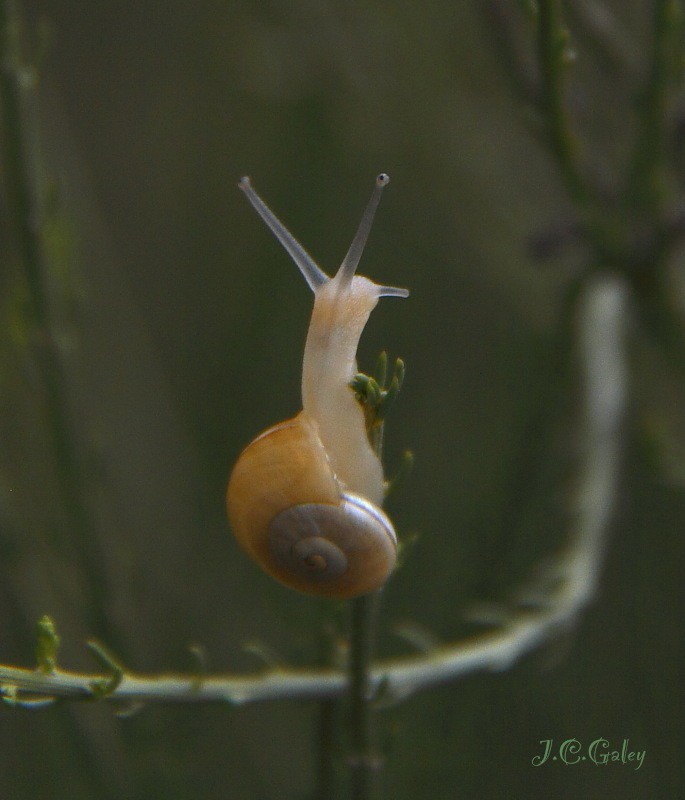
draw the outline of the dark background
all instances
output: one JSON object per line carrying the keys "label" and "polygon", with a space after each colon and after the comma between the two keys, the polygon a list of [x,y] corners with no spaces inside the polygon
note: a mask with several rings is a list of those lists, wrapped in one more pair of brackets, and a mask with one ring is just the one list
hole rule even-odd
{"label": "dark background", "polygon": [[[547,407],[544,394],[556,376],[554,343],[564,286],[584,255],[576,250],[541,264],[525,247],[529,237],[570,220],[571,208],[554,163],[530,129],[530,110],[513,95],[491,26],[478,3],[195,2],[62,2],[30,2],[29,28],[42,43],[40,96],[43,151],[53,207],[49,282],[91,528],[88,547],[76,541],[57,494],[39,377],[26,350],[19,275],[3,267],[0,380],[0,661],[32,665],[35,620],[49,612],[62,634],[60,664],[80,670],[96,667],[83,642],[97,635],[134,670],[193,669],[187,645],[201,642],[214,670],[252,671],[261,664],[241,648],[248,639],[265,642],[291,664],[319,662],[323,627],[346,612],[282,589],[249,563],[230,536],[222,505],[226,479],[239,450],[260,430],[297,412],[302,351],[311,303],[309,289],[235,186],[244,173],[324,268],[332,271],[344,255],[378,171],[392,175],[360,271],[379,282],[411,288],[409,301],[381,301],[361,341],[360,367],[369,370],[382,346],[407,361],[407,381],[387,430],[386,464],[392,474],[405,447],[415,451],[416,469],[388,505],[401,535],[420,537],[384,594],[379,649],[384,656],[408,651],[393,631],[399,622],[416,622],[448,641],[473,632],[464,615],[477,601],[506,601],[535,565],[564,541],[573,471],[572,394]],[[477,675],[421,694],[377,716],[386,797],[398,798],[676,798],[682,796],[682,591],[685,460],[682,375],[671,374],[658,351],[634,344],[631,415],[623,489],[598,596],[575,630],[500,674]],[[118,719],[106,704],[31,712],[0,708],[0,798],[304,799],[314,790],[314,704],[282,702],[252,708],[150,706],[129,719]],[[629,57],[622,75],[610,77],[578,42],[570,103],[592,164],[601,172],[620,168],[633,133],[631,111],[649,40],[648,3],[611,2],[625,33]],[[647,752],[641,771],[621,764],[531,767],[541,739],[577,738],[584,744],[600,736]]]}

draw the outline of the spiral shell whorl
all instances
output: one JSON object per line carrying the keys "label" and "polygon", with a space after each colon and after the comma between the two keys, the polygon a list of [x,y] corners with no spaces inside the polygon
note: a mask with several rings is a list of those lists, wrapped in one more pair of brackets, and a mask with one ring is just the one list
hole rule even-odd
{"label": "spiral shell whorl", "polygon": [[271,556],[270,571],[276,578],[301,591],[330,597],[345,598],[367,593],[380,587],[394,567],[396,556],[396,538],[392,525],[384,513],[363,498],[355,495],[344,495],[339,505],[305,503],[284,510],[271,521],[268,528],[268,546]]}

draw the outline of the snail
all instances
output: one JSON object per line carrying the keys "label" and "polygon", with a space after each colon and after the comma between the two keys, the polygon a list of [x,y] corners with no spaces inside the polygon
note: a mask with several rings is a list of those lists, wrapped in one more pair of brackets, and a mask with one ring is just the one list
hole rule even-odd
{"label": "snail", "polygon": [[314,294],[314,306],[305,346],[302,376],[302,409],[298,415],[261,433],[241,453],[233,469],[226,492],[228,517],[238,542],[265,571],[286,586],[308,594],[340,599],[370,593],[385,583],[396,562],[397,538],[391,522],[381,508],[386,487],[381,462],[368,440],[363,410],[349,385],[357,371],[356,350],[363,329],[380,296],[408,297],[406,289],[377,285],[365,277],[355,275],[381,195],[390,178],[384,172],[376,178],[375,187],[351,245],[334,278],[326,275],[253,189],[247,176],[238,185],[297,265]]}

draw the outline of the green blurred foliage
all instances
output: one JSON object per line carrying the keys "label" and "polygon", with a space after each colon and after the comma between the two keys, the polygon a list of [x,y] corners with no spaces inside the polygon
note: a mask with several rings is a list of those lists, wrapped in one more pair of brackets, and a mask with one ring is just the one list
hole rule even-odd
{"label": "green blurred foliage", "polygon": [[[320,658],[321,627],[344,612],[277,586],[246,559],[230,537],[223,509],[224,484],[237,453],[257,432],[299,409],[300,362],[312,296],[235,185],[248,172],[262,195],[325,269],[334,269],[346,250],[377,172],[392,175],[360,271],[380,282],[411,288],[409,301],[382,301],[361,341],[360,368],[370,372],[381,348],[407,363],[407,380],[386,425],[386,461],[392,475],[405,447],[415,451],[415,470],[388,503],[401,535],[421,537],[384,593],[379,653],[403,652],[392,626],[414,620],[448,640],[472,631],[463,615],[477,600],[505,600],[534,564],[564,541],[571,442],[566,430],[576,397],[556,392],[554,337],[563,287],[584,256],[575,250],[544,264],[531,259],[525,241],[571,220],[571,210],[553,163],[526,123],[531,113],[516,99],[494,30],[475,3],[252,2],[44,2],[28,2],[30,28],[50,31],[40,82],[42,148],[52,201],[49,229],[51,293],[72,413],[71,428],[83,459],[87,503],[102,574],[100,600],[124,662],[133,669],[193,668],[187,645],[202,642],[214,669],[255,669],[260,665],[240,648],[247,639],[263,640],[293,664],[312,664]],[[423,694],[378,715],[387,798],[678,797],[682,792],[682,698],[680,590],[684,512],[681,468],[664,471],[658,445],[652,458],[633,461],[598,600],[573,633],[506,673],[482,675]],[[243,708],[155,707],[122,721],[102,705],[0,714],[0,798],[197,798],[304,798],[314,790],[314,705]],[[89,629],[85,609],[93,599],[58,496],[41,398],[21,311],[26,291],[7,243],[0,245],[0,661],[30,664],[35,621],[49,612],[61,633],[60,664],[93,668],[83,640],[109,632]],[[588,147],[590,165],[601,174],[622,166],[633,133],[629,114],[648,44],[646,3],[614,1],[631,57],[616,75],[596,60],[589,40],[577,42],[570,106]],[[648,751],[640,773],[621,766],[535,769],[529,763],[545,738],[589,740],[601,735]],[[643,354],[654,374],[636,370],[635,395],[652,395],[652,431],[676,431],[683,454],[682,380]]]}

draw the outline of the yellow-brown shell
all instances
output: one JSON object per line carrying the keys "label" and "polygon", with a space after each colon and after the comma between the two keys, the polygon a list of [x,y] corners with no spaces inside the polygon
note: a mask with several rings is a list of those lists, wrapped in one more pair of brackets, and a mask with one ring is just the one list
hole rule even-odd
{"label": "yellow-brown shell", "polygon": [[306,593],[341,599],[368,593],[380,587],[393,569],[396,558],[396,540],[392,524],[381,510],[361,496],[345,492],[331,468],[315,424],[304,411],[297,416],[267,430],[245,448],[234,467],[227,490],[227,507],[229,519],[238,542],[269,574],[287,586]]}

